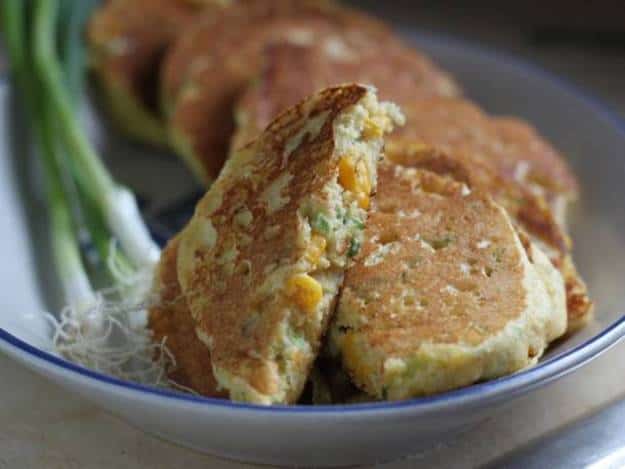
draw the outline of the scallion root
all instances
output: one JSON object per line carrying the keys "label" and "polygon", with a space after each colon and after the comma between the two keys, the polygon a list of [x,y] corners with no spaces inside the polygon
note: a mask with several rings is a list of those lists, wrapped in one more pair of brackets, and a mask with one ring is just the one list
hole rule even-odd
{"label": "scallion root", "polygon": [[175,359],[167,348],[165,341],[159,343],[154,342],[145,320],[150,302],[149,299],[139,303],[124,297],[120,287],[105,290],[98,292],[96,302],[90,307],[82,310],[68,305],[63,309],[58,317],[48,314],[47,316],[53,326],[52,344],[55,351],[61,356],[75,363],[105,374],[146,385],[162,387],[173,387],[167,376],[167,370],[175,366]]}

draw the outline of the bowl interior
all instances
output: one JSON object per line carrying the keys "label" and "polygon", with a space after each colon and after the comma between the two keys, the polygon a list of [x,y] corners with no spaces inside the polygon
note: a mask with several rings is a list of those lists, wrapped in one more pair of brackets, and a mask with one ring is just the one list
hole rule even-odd
{"label": "bowl interior", "polygon": [[[564,83],[529,65],[449,39],[408,32],[409,39],[423,49],[462,83],[467,95],[491,113],[517,115],[530,121],[568,157],[581,182],[582,198],[570,211],[570,223],[575,244],[575,260],[596,304],[595,319],[587,328],[550,348],[544,360],[557,357],[604,330],[621,317],[625,300],[625,211],[623,207],[625,196],[625,126],[599,105]],[[0,282],[5,286],[0,301],[0,327],[35,346],[46,349],[49,345],[49,329],[40,312],[46,310],[57,310],[61,305],[57,279],[51,265],[45,225],[45,210],[36,172],[31,166],[27,149],[27,136],[14,115],[19,111],[9,99],[7,80],[0,87],[0,217],[12,223],[5,224],[0,245],[0,258],[22,260],[0,265]],[[127,142],[110,129],[93,106],[87,106],[85,122],[116,176],[137,191],[156,237],[164,240],[187,219],[200,192],[190,175],[172,155]]]}

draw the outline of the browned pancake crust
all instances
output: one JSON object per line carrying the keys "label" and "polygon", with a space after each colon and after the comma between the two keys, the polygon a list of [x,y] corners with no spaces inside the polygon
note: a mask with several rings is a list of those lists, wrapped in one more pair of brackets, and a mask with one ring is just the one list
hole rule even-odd
{"label": "browned pancake crust", "polygon": [[569,237],[555,219],[549,205],[544,198],[516,180],[502,177],[489,161],[475,156],[475,153],[461,152],[450,154],[423,143],[414,144],[407,140],[396,139],[387,146],[387,154],[390,159],[398,163],[409,163],[413,166],[429,170],[442,175],[446,175],[469,186],[491,194],[497,202],[505,208],[518,226],[529,234],[534,241],[539,241],[552,262],[561,272],[565,282],[567,297],[568,323],[568,332],[575,331],[584,325],[592,314],[592,304],[588,296],[586,286],[576,270],[572,260],[571,245]]}
{"label": "browned pancake crust", "polygon": [[[336,37],[345,41],[358,53],[355,62],[366,61],[368,71],[376,70],[377,78],[394,61],[401,61],[402,65],[393,65],[397,78],[401,76],[402,90],[414,85],[411,93],[418,95],[420,89],[436,92],[434,88],[444,88],[439,82],[445,79],[446,93],[455,88],[450,79],[419,54],[405,47],[380,23],[361,14],[325,3],[293,2],[271,2],[272,8],[231,8],[213,22],[207,22],[204,28],[194,28],[193,32],[181,38],[168,60],[163,73],[164,99],[170,115],[170,129],[174,146],[188,157],[197,160],[204,169],[204,178],[208,181],[217,175],[228,153],[229,139],[234,129],[233,108],[240,94],[251,78],[257,75],[261,66],[264,46],[276,41],[287,41],[298,44],[312,44]],[[357,64],[343,67],[345,72],[339,81],[327,77],[332,71],[315,63],[325,78],[318,80],[319,86],[349,82],[357,77],[367,82],[363,66],[358,77],[346,72],[349,67],[358,68]],[[321,88],[314,84],[300,91],[294,101],[288,102],[287,106]],[[190,53],[185,44],[209,43],[213,46],[200,52],[192,46]],[[312,47],[313,53],[320,58],[319,49]],[[340,56],[343,51],[335,48],[335,54]],[[179,77],[177,81],[171,79],[172,74]],[[410,72],[399,73],[400,68]],[[260,128],[269,121],[264,121]]]}
{"label": "browned pancake crust", "polygon": [[587,287],[577,270],[570,255],[562,258],[562,264],[558,266],[564,277],[567,296],[567,306],[568,318],[567,333],[572,333],[582,328],[589,322],[593,315],[594,305],[588,295]]}
{"label": "browned pancake crust", "polygon": [[428,58],[397,40],[389,37],[382,44],[377,37],[364,36],[357,30],[344,29],[340,35],[322,37],[315,44],[303,45],[292,44],[283,42],[271,44],[263,51],[263,68],[261,74],[243,94],[237,104],[236,112],[238,128],[230,148],[237,148],[257,135],[275,115],[317,90],[332,85],[347,82],[355,82],[374,85],[382,99],[390,100],[401,106],[419,98],[433,96],[454,96],[460,93],[459,88],[449,76],[433,64]]}
{"label": "browned pancake crust", "polygon": [[563,156],[552,146],[537,133],[536,129],[523,120],[513,117],[496,117],[491,119],[492,124],[505,149],[507,155],[510,160],[527,161],[532,165],[526,177],[529,182],[545,188],[547,194],[567,194],[573,197],[578,193],[578,181],[566,163]]}
{"label": "browned pancake crust", "polygon": [[365,244],[346,276],[330,338],[332,349],[340,353],[343,365],[359,388],[378,398],[401,399],[440,392],[510,373],[532,364],[542,353],[546,344],[564,332],[566,316],[562,278],[527,238],[522,243],[504,209],[486,191],[421,168],[421,161],[405,157],[403,166],[386,160],[379,167],[378,193],[365,230]]}
{"label": "browned pancake crust", "polygon": [[[384,163],[379,166],[379,182],[376,206],[371,212],[365,232],[366,241],[353,267],[347,271],[341,299],[341,309],[357,310],[359,315],[368,319],[359,328],[372,346],[391,356],[400,356],[413,350],[422,342],[435,343],[477,345],[503,328],[509,321],[517,318],[525,308],[524,292],[522,285],[523,274],[518,251],[510,247],[515,245],[515,235],[502,211],[487,194],[476,190],[467,195],[461,184],[423,170],[407,171],[399,165]],[[381,262],[374,264],[372,255],[386,245],[390,249]],[[478,248],[485,239],[491,243],[482,249]],[[462,271],[462,263],[469,269],[469,276]]]}
{"label": "browned pancake crust", "polygon": [[[183,234],[178,263],[179,277],[189,305],[200,330],[211,339],[211,357],[215,366],[233,372],[266,396],[276,393],[271,348],[279,329],[290,313],[282,296],[259,287],[280,268],[290,268],[304,255],[306,247],[297,242],[305,222],[297,214],[303,200],[313,195],[323,203],[328,196],[322,190],[337,174],[338,156],[334,154],[333,122],[339,114],[359,101],[368,92],[364,86],[352,85],[328,89],[279,116],[258,139],[231,159],[227,168],[198,205],[193,220]],[[286,174],[288,178],[280,197],[284,204],[271,210],[263,195],[270,185]],[[299,330],[316,349],[319,345],[320,331],[312,329],[308,318],[297,316]],[[314,117],[320,118],[323,124],[315,135],[301,134]],[[239,224],[237,216],[242,210],[250,213],[249,223]],[[294,389],[287,401],[295,402],[301,389]],[[199,242],[213,231],[212,242]],[[238,254],[233,258],[223,255],[234,250]],[[262,311],[260,319],[254,315],[256,311]],[[236,170],[228,170],[235,164]]]}
{"label": "browned pancake crust", "polygon": [[[211,62],[236,53],[248,36],[253,37],[260,25],[267,25],[277,20],[300,19],[329,21],[337,26],[357,25],[367,32],[373,34],[390,34],[388,28],[382,23],[359,12],[338,6],[332,2],[323,0],[238,0],[235,4],[224,10],[218,15],[206,15],[202,17],[178,39],[163,64],[161,75],[162,83],[162,94],[165,110],[170,109],[186,82],[205,67],[213,68]],[[245,68],[248,64],[244,62],[240,65]],[[260,44],[257,51],[263,49]]]}
{"label": "browned pancake crust", "polygon": [[578,189],[576,179],[562,156],[527,124],[506,118],[491,118],[469,101],[456,98],[433,97],[429,99],[415,100],[402,108],[406,114],[407,124],[395,133],[396,138],[407,139],[432,145],[453,154],[466,153],[482,160],[496,169],[500,176],[507,180],[516,181],[531,190],[543,193],[549,200],[561,196],[569,200],[577,196]]}
{"label": "browned pancake crust", "polygon": [[163,251],[157,272],[154,289],[156,296],[156,304],[149,309],[149,328],[153,333],[154,340],[159,343],[164,340],[168,349],[173,355],[175,359],[175,366],[168,371],[169,378],[175,383],[208,397],[222,397],[224,393],[219,391],[217,383],[213,375],[211,362],[208,348],[197,338],[195,331],[195,325],[179,284],[177,270],[177,257],[179,238],[177,237],[170,241]]}
{"label": "browned pancake crust", "polygon": [[569,252],[571,242],[568,236],[555,219],[549,206],[543,198],[516,181],[502,177],[493,165],[472,153],[446,153],[435,147],[421,143],[413,143],[409,140],[400,140],[396,138],[387,145],[387,157],[396,163],[405,164],[409,162],[411,166],[419,167],[439,174],[447,176],[488,193],[496,199],[521,226],[525,230],[564,256]]}
{"label": "browned pancake crust", "polygon": [[113,0],[106,2],[94,14],[90,21],[87,36],[91,47],[93,67],[104,87],[116,86],[127,90],[128,97],[135,100],[147,111],[158,115],[158,74],[160,63],[167,48],[185,27],[189,25],[198,12],[198,7],[184,0]]}

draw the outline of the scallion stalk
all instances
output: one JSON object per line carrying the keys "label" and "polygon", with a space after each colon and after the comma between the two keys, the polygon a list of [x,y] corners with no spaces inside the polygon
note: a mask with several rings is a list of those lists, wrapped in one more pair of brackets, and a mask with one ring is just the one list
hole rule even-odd
{"label": "scallion stalk", "polygon": [[[154,343],[145,325],[146,293],[151,283],[151,271],[159,255],[159,250],[151,239],[138,211],[134,196],[126,189],[118,186],[105,168],[80,125],[79,106],[82,93],[84,66],[81,62],[82,26],[86,17],[84,8],[87,2],[64,3],[66,18],[58,17],[58,0],[1,0],[2,30],[9,53],[14,82],[19,88],[23,97],[42,166],[46,190],[52,252],[68,305],[55,315],[46,314],[53,326],[52,345],[59,354],[74,362],[121,378],[159,386],[170,386],[165,369],[174,361],[164,343]],[[77,233],[86,233],[112,272],[123,270],[122,275],[115,276],[114,288],[94,291],[87,275]],[[112,239],[118,240],[123,252],[116,249]],[[58,57],[57,47],[60,43],[62,60]],[[29,8],[32,2],[35,6],[34,12]]]}
{"label": "scallion stalk", "polygon": [[61,183],[59,163],[61,149],[51,134],[53,119],[54,117],[44,104],[41,111],[41,122],[38,126],[43,166],[47,191],[46,198],[49,206],[52,250],[55,260],[55,265],[59,266],[59,272],[65,295],[71,305],[80,311],[89,309],[96,303],[96,297],[82,262],[79,245],[75,236],[67,198]]}
{"label": "scallion stalk", "polygon": [[[133,271],[132,265],[122,250],[114,249],[115,245],[114,237],[110,234],[103,216],[97,205],[91,201],[83,188],[73,180],[72,174],[63,174],[68,189],[71,193],[70,202],[74,202],[72,207],[79,240],[83,246],[83,250],[87,251],[87,259],[97,267],[105,266],[114,279],[122,271],[126,277]],[[71,0],[63,0],[60,16],[65,16],[65,20],[59,19],[59,30],[60,54],[67,91],[72,101],[72,105],[76,114],[80,114],[80,106],[84,93],[86,54],[83,38],[84,32],[84,25],[96,2],[92,0],[82,0],[78,2]],[[65,173],[72,173],[73,161],[65,152],[62,167],[66,169]],[[94,247],[96,255],[91,255]]]}
{"label": "scallion stalk", "polygon": [[121,247],[137,268],[152,268],[159,258],[159,249],[153,241],[140,215],[134,196],[131,191],[115,183],[82,130],[71,105],[71,99],[64,85],[63,74],[55,47],[55,22],[59,5],[58,0],[37,0],[35,4],[34,25],[34,60],[36,72],[40,76],[52,108],[58,120],[59,128],[68,149],[78,181],[82,181],[81,186],[98,207],[106,221],[107,225],[119,241]]}
{"label": "scallion stalk", "polygon": [[62,186],[58,164],[59,148],[52,133],[52,116],[41,95],[28,53],[28,36],[26,32],[26,20],[24,6],[17,0],[6,0],[2,10],[2,20],[5,37],[5,41],[10,58],[13,73],[20,86],[20,90],[26,104],[26,111],[33,124],[42,162],[50,222],[50,232],[51,248],[66,300],[76,308],[83,309],[92,306],[95,301],[95,296],[82,262],[81,255],[74,233],[68,202]]}

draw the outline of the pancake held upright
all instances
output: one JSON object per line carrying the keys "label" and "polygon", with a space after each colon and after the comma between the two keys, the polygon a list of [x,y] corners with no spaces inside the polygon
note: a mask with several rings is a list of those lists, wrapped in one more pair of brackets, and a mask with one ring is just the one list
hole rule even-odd
{"label": "pancake held upright", "polygon": [[298,399],[320,346],[350,257],[356,255],[360,247],[371,195],[377,184],[377,163],[380,158],[384,134],[403,118],[395,105],[378,102],[372,89],[359,85],[345,85],[324,90],[282,114],[254,141],[232,156],[218,179],[198,205],[191,221],[181,234],[178,257],[179,280],[196,325],[196,333],[210,350],[213,372],[220,386],[227,390],[231,399],[265,404],[294,402]]}

